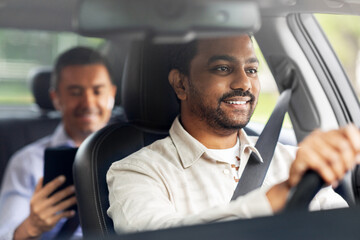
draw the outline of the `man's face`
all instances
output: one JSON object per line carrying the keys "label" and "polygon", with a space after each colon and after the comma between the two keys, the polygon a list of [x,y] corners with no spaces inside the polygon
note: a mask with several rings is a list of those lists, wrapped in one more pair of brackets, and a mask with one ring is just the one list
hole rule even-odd
{"label": "man's face", "polygon": [[188,78],[188,87],[186,103],[192,115],[196,118],[206,122],[212,129],[221,131],[226,130],[237,130],[245,126],[248,122],[256,106],[260,87],[257,73],[258,63],[251,40],[247,35],[239,37],[207,40],[201,40],[198,42],[197,53],[190,64],[190,70]]}
{"label": "man's face", "polygon": [[89,64],[87,65],[78,65],[68,66],[63,69],[60,75],[60,79],[57,91],[53,91],[51,94],[56,107],[62,112],[63,121],[65,129],[68,135],[76,141],[77,140],[86,138],[90,134],[98,130],[106,125],[110,118],[116,91],[116,87],[111,82],[109,74],[105,66],[101,64]]}

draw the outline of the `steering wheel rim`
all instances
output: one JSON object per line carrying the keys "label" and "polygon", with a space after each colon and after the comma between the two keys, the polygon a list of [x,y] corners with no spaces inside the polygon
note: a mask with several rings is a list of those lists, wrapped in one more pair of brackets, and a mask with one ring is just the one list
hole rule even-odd
{"label": "steering wheel rim", "polygon": [[312,170],[308,170],[304,175],[296,187],[292,188],[289,194],[284,210],[285,211],[303,210],[304,211],[308,210],[308,207],[311,201],[323,186],[325,182],[323,180],[318,173]]}

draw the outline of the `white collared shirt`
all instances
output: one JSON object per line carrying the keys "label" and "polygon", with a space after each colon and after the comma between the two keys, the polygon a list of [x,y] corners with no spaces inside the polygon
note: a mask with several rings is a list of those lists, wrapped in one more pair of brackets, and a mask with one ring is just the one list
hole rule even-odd
{"label": "white collared shirt", "polygon": [[[273,214],[266,195],[267,190],[272,186],[287,179],[290,166],[296,154],[296,147],[278,144],[272,161],[262,187],[230,202],[236,184],[231,173],[231,165],[222,161],[209,152],[207,148],[185,131],[177,117],[170,130],[170,137],[157,141],[122,160],[113,163],[107,174],[110,206],[107,213],[113,220],[115,229],[118,233],[158,229],[170,227],[236,219],[237,218],[249,218]],[[321,191],[313,201],[312,206],[317,209],[347,206],[345,201],[331,189],[327,188]],[[254,147],[257,137],[248,137],[242,129],[239,133],[240,141],[240,159],[246,164],[251,152],[259,153]]]}

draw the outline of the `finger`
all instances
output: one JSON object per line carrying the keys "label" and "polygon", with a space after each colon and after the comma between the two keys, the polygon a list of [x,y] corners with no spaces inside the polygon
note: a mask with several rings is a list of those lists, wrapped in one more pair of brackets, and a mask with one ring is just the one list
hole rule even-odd
{"label": "finger", "polygon": [[57,214],[53,217],[53,221],[57,223],[60,219],[65,218],[69,218],[74,217],[76,212],[74,210],[70,210],[68,211],[64,211]]}
{"label": "finger", "polygon": [[323,159],[329,166],[336,175],[337,179],[341,179],[350,167],[350,165],[354,158],[354,153],[351,146],[348,142],[346,138],[338,131],[334,132],[325,133],[324,137],[317,140],[313,147]]}
{"label": "finger", "polygon": [[346,137],[349,139],[352,146],[355,152],[360,153],[360,133],[358,128],[353,124],[350,124],[343,128],[343,131]]}
{"label": "finger", "polygon": [[48,231],[52,229],[59,221],[61,219],[65,217],[66,218],[67,218],[71,217],[75,215],[75,211],[73,210],[69,210],[71,211],[58,212],[60,213],[49,215],[51,216],[43,217],[43,218],[41,222],[41,227],[44,231]]}
{"label": "finger", "polygon": [[56,192],[55,194],[48,198],[49,202],[50,205],[54,205],[66,198],[75,193],[75,189],[74,185],[71,185],[66,188],[61,190],[61,191]]}
{"label": "finger", "polygon": [[41,198],[45,198],[49,196],[52,193],[60,186],[64,183],[66,179],[65,176],[61,175],[59,176],[48,183],[43,187],[39,193],[39,197]]}
{"label": "finger", "polygon": [[[339,179],[349,170],[353,168],[356,162],[356,156],[357,152],[355,148],[360,142],[360,134],[356,128],[354,132],[354,128],[352,126],[343,128],[338,131],[333,131],[323,139],[339,152],[341,158],[340,159],[345,169],[341,172],[339,168],[337,168],[338,174],[342,173]],[[340,165],[336,165],[333,161],[334,166],[342,167]]]}
{"label": "finger", "polygon": [[77,202],[77,200],[75,196],[74,196],[72,197],[71,197],[65,200],[60,202],[61,203],[57,204],[55,208],[56,208],[57,212],[63,211],[64,210],[76,204]]}
{"label": "finger", "polygon": [[306,170],[311,169],[315,171],[323,178],[326,183],[330,184],[336,180],[336,176],[332,170],[329,166],[318,153],[311,148],[308,147],[304,148],[299,148],[296,159],[291,166],[290,171],[289,182],[290,186],[295,186],[300,180]]}
{"label": "finger", "polygon": [[342,129],[345,136],[349,141],[349,143],[351,146],[354,152],[354,157],[348,160],[348,167],[349,169],[354,167],[354,165],[359,163],[357,155],[359,155],[360,151],[360,132],[356,126],[352,124],[351,124]]}
{"label": "finger", "polygon": [[355,155],[356,157],[356,152],[353,148],[352,145],[348,139],[349,138],[344,137],[343,138],[339,138],[337,142],[333,144],[336,144],[341,157],[341,160],[345,168],[344,173],[353,168],[355,164],[356,160]]}
{"label": "finger", "polygon": [[42,189],[43,181],[43,177],[41,177],[38,182],[36,186],[35,191],[36,192],[40,191],[41,187]]}
{"label": "finger", "polygon": [[69,198],[65,200],[64,200],[53,206],[48,208],[44,214],[44,217],[49,218],[51,218],[58,214],[62,212],[66,209],[72,206],[77,203],[76,197],[74,196]]}

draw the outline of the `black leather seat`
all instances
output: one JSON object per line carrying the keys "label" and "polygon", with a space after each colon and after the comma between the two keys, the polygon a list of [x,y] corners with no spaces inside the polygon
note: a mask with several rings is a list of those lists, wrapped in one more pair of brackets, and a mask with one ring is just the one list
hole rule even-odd
{"label": "black leather seat", "polygon": [[52,111],[56,111],[53,105],[49,94],[50,84],[51,80],[52,68],[48,67],[41,67],[34,71],[31,78],[31,90],[36,103],[40,109],[45,114]]}
{"label": "black leather seat", "polygon": [[81,223],[85,237],[104,238],[114,233],[113,224],[106,212],[109,206],[106,179],[106,173],[112,162],[119,160],[149,144],[168,135],[168,130],[178,111],[178,103],[167,81],[167,62],[165,56],[166,49],[161,47],[150,47],[146,44],[138,42],[132,44],[126,63],[122,80],[122,103],[129,123],[117,123],[104,128],[87,138],[78,150],[74,165],[74,177]]}
{"label": "black leather seat", "polygon": [[[175,95],[168,82],[169,62],[169,46],[158,46],[140,42],[135,42],[131,47],[126,64],[122,81],[122,103],[129,123],[119,123],[108,126],[90,136],[80,147],[75,158],[74,169],[74,177],[81,223],[85,237],[104,238],[114,233],[112,220],[108,217],[106,212],[109,206],[108,197],[108,190],[106,180],[106,173],[112,163],[123,158],[158,139],[166,137],[173,121],[179,112],[179,106]],[[251,135],[256,133],[248,130]]]}
{"label": "black leather seat", "polygon": [[48,93],[51,73],[51,68],[39,68],[32,74],[30,79],[31,83],[31,88],[36,104],[40,110],[38,114],[31,114],[31,117],[27,116],[4,118],[0,119],[0,180],[2,180],[7,163],[10,157],[18,150],[22,147],[40,138],[52,133],[60,121],[60,115],[55,113],[51,100]]}

